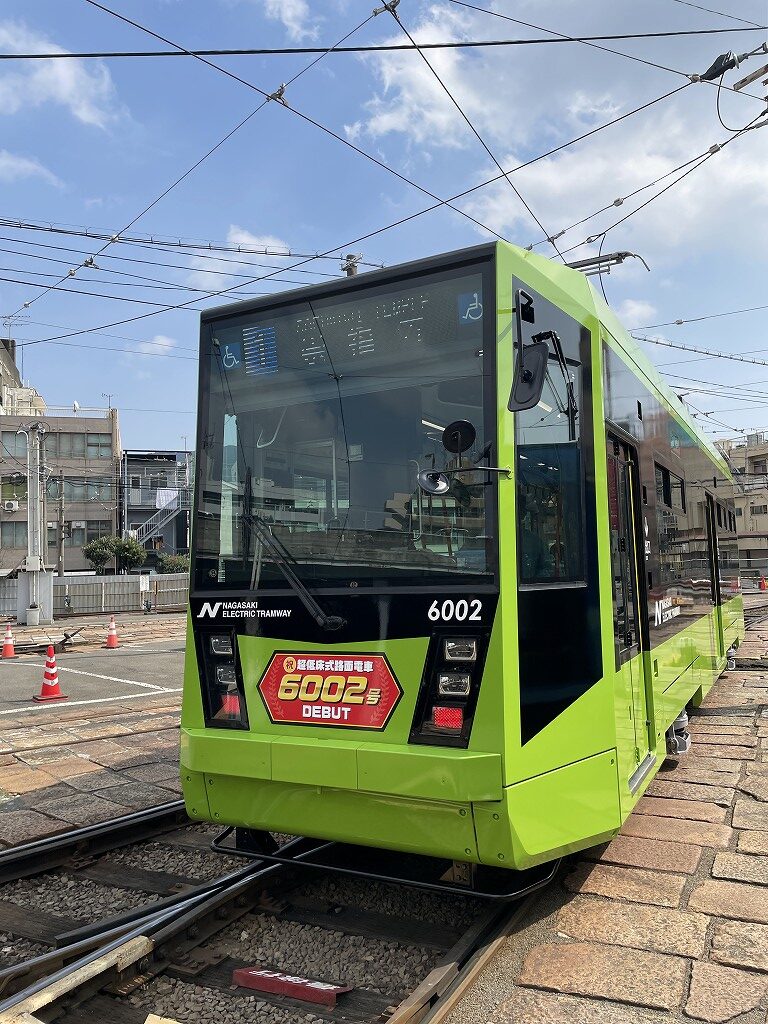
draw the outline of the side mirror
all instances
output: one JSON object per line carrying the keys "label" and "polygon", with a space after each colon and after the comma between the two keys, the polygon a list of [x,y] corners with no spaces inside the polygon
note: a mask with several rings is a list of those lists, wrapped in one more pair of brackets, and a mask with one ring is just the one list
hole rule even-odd
{"label": "side mirror", "polygon": [[516,357],[514,377],[508,405],[509,411],[524,411],[537,405],[541,397],[548,367],[549,346],[544,342],[538,342],[531,345],[521,346]]}
{"label": "side mirror", "polygon": [[549,351],[547,343],[543,341],[535,341],[529,345],[525,345],[522,325],[524,321],[531,324],[535,323],[535,313],[533,297],[522,289],[517,289],[515,295],[516,343],[517,348],[513,381],[508,404],[509,411],[524,411],[537,405],[541,397],[547,372]]}

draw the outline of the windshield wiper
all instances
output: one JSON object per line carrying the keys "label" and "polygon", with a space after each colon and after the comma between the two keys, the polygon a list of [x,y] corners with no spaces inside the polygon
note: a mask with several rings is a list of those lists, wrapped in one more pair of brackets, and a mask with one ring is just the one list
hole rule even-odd
{"label": "windshield wiper", "polygon": [[291,560],[295,561],[283,544],[273,534],[267,522],[262,517],[252,513],[242,513],[241,521],[270,552],[275,563],[308,612],[320,627],[330,631],[341,630],[346,624],[346,620],[339,616],[327,614],[292,568]]}
{"label": "windshield wiper", "polygon": [[532,336],[533,342],[551,341],[553,345],[566,390],[567,411],[570,439],[575,440],[575,424],[578,413],[578,408],[575,396],[575,389],[574,384],[569,375],[567,363],[559,336],[556,331],[548,330]]}

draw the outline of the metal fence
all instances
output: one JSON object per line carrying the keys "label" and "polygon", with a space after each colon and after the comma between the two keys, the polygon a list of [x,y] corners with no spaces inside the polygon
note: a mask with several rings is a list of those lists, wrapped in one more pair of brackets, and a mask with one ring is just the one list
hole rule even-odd
{"label": "metal fence", "polygon": [[[68,615],[109,612],[123,612],[183,609],[188,602],[189,578],[187,573],[174,574],[113,576],[109,577],[87,576],[54,577],[54,617],[59,618]],[[0,589],[0,608],[4,607],[2,591]],[[15,613],[16,607],[14,602],[11,614]]]}

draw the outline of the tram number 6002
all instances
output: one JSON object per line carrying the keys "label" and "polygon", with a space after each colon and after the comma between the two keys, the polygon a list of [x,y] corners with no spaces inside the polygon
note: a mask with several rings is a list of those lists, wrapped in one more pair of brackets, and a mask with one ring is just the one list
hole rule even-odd
{"label": "tram number 6002", "polygon": [[442,621],[455,621],[459,622],[468,621],[481,621],[482,602],[478,599],[473,599],[469,601],[462,599],[455,601],[448,599],[441,602],[437,600],[433,601],[428,610],[428,617],[431,622]]}

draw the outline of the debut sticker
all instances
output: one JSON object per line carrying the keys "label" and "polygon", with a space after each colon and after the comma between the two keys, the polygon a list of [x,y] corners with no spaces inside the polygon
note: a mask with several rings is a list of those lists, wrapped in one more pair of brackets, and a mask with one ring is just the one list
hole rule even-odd
{"label": "debut sticker", "polygon": [[385,726],[403,693],[384,655],[348,654],[331,657],[293,653],[274,653],[258,687],[273,724],[303,724],[341,726],[380,730]]}

